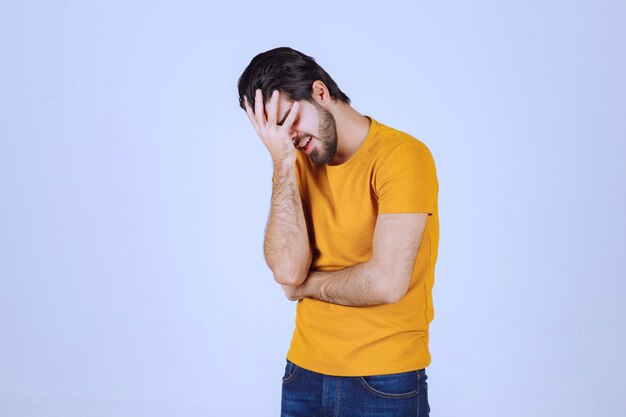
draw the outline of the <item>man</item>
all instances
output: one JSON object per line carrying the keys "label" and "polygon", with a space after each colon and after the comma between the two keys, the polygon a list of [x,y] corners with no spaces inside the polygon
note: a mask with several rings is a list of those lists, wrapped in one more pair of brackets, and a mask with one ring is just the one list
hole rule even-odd
{"label": "man", "polygon": [[432,290],[438,245],[437,179],[433,159],[427,147],[416,139],[359,113],[350,106],[350,100],[314,59],[290,48],[278,48],[256,55],[241,76],[238,85],[240,105],[270,153],[274,165],[271,207],[265,235],[264,250],[267,263],[288,298],[297,302],[296,323],[283,380],[282,416],[429,416],[425,368],[431,359],[428,347],[428,326],[433,317]]}

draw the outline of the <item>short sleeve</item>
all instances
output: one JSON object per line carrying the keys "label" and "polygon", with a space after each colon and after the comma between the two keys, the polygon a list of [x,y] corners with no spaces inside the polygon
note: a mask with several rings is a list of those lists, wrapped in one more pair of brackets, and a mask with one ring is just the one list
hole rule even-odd
{"label": "short sleeve", "polygon": [[437,206],[438,185],[434,160],[428,148],[421,142],[417,140],[403,142],[392,150],[380,163],[374,173],[374,188],[378,199],[379,213],[387,214],[421,212],[431,215],[435,213]]}

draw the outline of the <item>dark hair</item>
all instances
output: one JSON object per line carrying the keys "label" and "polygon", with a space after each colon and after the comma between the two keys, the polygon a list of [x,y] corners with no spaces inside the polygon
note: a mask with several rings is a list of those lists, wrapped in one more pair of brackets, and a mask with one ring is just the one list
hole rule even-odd
{"label": "dark hair", "polygon": [[255,90],[261,88],[264,100],[269,100],[273,91],[278,90],[286,94],[293,100],[312,100],[312,85],[314,81],[319,80],[325,84],[329,91],[331,98],[350,104],[350,99],[339,88],[335,82],[322,67],[317,64],[313,58],[291,48],[285,47],[280,47],[259,54],[253,58],[238,80],[239,104],[241,108],[245,110],[244,99],[245,94],[250,105],[254,108]]}

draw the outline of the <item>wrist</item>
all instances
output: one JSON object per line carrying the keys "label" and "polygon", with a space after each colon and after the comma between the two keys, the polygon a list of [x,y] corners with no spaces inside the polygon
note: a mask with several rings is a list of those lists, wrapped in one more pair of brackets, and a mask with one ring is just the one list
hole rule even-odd
{"label": "wrist", "polygon": [[294,165],[274,160],[274,167],[272,180],[273,184],[282,183],[287,179],[293,175],[295,175],[295,169]]}
{"label": "wrist", "polygon": [[305,282],[301,286],[299,290],[302,297],[306,297],[319,299],[323,299],[324,297],[325,288],[323,288],[324,281],[321,277],[319,273],[314,272],[310,272]]}
{"label": "wrist", "polygon": [[288,158],[272,158],[274,170],[275,173],[287,173],[295,168],[295,160],[293,160],[293,161]]}

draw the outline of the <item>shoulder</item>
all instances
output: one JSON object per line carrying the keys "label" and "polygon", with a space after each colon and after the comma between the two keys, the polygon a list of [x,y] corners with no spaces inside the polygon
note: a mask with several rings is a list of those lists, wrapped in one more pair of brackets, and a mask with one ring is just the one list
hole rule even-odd
{"label": "shoulder", "polygon": [[377,134],[376,149],[376,156],[382,166],[391,164],[404,163],[424,163],[433,164],[433,159],[431,151],[425,143],[413,136],[407,133],[379,123]]}

